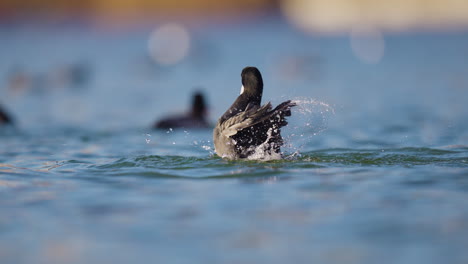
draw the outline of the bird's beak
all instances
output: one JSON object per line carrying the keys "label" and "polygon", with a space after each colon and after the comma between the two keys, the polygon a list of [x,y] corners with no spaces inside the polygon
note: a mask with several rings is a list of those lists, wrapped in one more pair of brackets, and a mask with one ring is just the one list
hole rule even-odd
{"label": "bird's beak", "polygon": [[240,95],[243,94],[244,90],[244,86],[242,85],[240,92]]}

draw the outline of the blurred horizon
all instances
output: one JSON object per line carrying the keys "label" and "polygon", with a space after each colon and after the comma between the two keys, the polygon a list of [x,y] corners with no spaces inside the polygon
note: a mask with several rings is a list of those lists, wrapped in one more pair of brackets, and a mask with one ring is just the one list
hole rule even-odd
{"label": "blurred horizon", "polygon": [[199,0],[184,0],[175,2],[164,0],[85,0],[81,1],[39,0],[24,1],[4,0],[0,2],[0,25],[13,21],[55,21],[84,20],[96,25],[120,26],[139,25],[156,20],[186,20],[193,21],[211,19],[242,19],[246,16],[258,17],[262,14],[279,14],[284,17],[292,24],[303,31],[317,33],[348,33],[358,28],[370,28],[382,31],[399,32],[424,30],[449,31],[468,30],[468,1],[456,0],[397,0],[390,3],[382,0],[373,1],[359,0],[249,0],[229,1]]}

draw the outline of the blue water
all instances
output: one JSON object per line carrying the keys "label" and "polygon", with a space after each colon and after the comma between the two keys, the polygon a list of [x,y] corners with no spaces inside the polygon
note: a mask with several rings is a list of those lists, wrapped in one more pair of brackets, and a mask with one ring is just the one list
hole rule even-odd
{"label": "blue water", "polygon": [[[385,54],[378,64],[364,64],[352,53],[348,36],[305,35],[275,17],[262,20],[189,27],[192,39],[191,53],[179,64],[167,68],[153,63],[147,58],[147,43],[152,27],[113,31],[82,25],[35,25],[20,23],[0,27],[0,72],[1,76],[0,103],[15,116],[16,127],[0,127],[0,263],[7,263],[286,263],[468,263],[468,225],[468,63],[468,34],[462,32],[385,34]],[[225,111],[239,93],[241,68],[248,65],[258,66],[265,80],[264,101],[278,102],[290,98],[301,101],[283,132],[287,142],[283,160],[265,162],[251,161],[226,161],[214,155],[210,130],[192,130],[152,131],[149,126],[161,116],[186,111],[192,90],[200,86],[207,93],[212,123]],[[73,62],[89,66],[90,78],[79,87],[50,81],[57,71]],[[28,90],[13,91],[8,77],[16,66],[34,80]],[[296,71],[285,73],[288,63],[299,65]]]}

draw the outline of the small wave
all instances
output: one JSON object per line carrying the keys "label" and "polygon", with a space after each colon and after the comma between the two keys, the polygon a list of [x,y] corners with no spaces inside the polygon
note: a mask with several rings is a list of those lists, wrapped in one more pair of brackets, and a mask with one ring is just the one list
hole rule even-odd
{"label": "small wave", "polygon": [[146,155],[116,159],[99,164],[92,164],[74,161],[65,162],[64,166],[70,172],[81,175],[88,175],[94,179],[94,175],[105,176],[163,178],[194,179],[250,178],[255,177],[290,177],[298,172],[311,169],[358,168],[374,167],[391,168],[408,168],[426,166],[429,170],[433,167],[449,167],[459,169],[468,167],[468,157],[466,149],[419,148],[412,147],[403,148],[369,149],[335,148],[315,150],[302,153],[296,152],[285,154],[282,159],[245,160],[225,160],[217,156],[198,156],[192,157],[180,156]]}
{"label": "small wave", "polygon": [[169,155],[167,156],[157,155],[150,155],[146,156],[140,156],[129,158],[122,158],[110,163],[92,166],[98,169],[107,169],[130,168],[136,167],[145,168],[160,168],[175,169],[190,168],[195,167],[197,163],[213,160],[213,158],[207,157],[201,157],[203,158],[195,157],[173,156]]}
{"label": "small wave", "polygon": [[304,153],[292,160],[298,162],[311,162],[317,164],[332,166],[347,166],[351,165],[364,166],[398,166],[409,167],[425,165],[464,167],[468,166],[468,159],[466,151],[462,151],[428,148],[418,148],[409,147],[405,148],[365,150],[357,149],[328,149],[312,151]]}

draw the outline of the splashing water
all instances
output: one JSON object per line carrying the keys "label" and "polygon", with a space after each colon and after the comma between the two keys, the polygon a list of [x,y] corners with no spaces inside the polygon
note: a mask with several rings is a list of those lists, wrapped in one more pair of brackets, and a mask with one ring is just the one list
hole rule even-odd
{"label": "splashing water", "polygon": [[282,135],[284,142],[282,149],[282,153],[277,153],[270,150],[275,148],[271,145],[276,143],[269,142],[272,136],[272,129],[270,128],[267,133],[268,137],[261,145],[251,147],[252,154],[246,158],[249,160],[267,161],[285,159],[296,159],[301,157],[301,150],[311,141],[313,137],[327,129],[329,116],[335,114],[335,109],[328,104],[311,98],[300,98],[292,100],[297,106],[292,108],[292,116],[288,118],[289,125],[282,128]]}
{"label": "splashing water", "polygon": [[151,134],[148,133],[144,135],[146,136],[145,140],[148,145],[149,144],[151,143],[151,139],[147,137],[151,137]]}
{"label": "splashing water", "polygon": [[327,103],[310,98],[297,98],[292,100],[292,102],[296,103],[296,107],[292,107],[292,113],[291,117],[288,117],[288,125],[282,128],[282,135],[285,142],[283,146],[283,152],[288,153],[293,153],[292,157],[300,156],[300,151],[309,143],[313,140],[313,137],[327,130],[330,117],[335,114],[334,108]]}
{"label": "splashing water", "polygon": [[270,150],[275,148],[274,147],[276,143],[273,142],[269,143],[272,137],[272,128],[270,128],[267,132],[267,139],[261,144],[255,147],[255,149],[252,154],[248,156],[249,161],[250,160],[260,160],[264,161],[277,160],[282,159],[282,157],[281,153],[277,153],[273,151]]}
{"label": "splashing water", "polygon": [[333,107],[326,103],[310,98],[302,98],[298,99],[295,99],[291,101],[295,103],[296,103],[296,107],[294,108],[293,109],[300,114],[306,115],[307,114],[315,115],[319,113],[324,121],[326,120],[326,115],[329,114],[335,114],[335,111]]}
{"label": "splashing water", "polygon": [[206,145],[202,145],[201,148],[205,150],[211,152],[209,153],[213,152],[213,150],[211,146]]}

